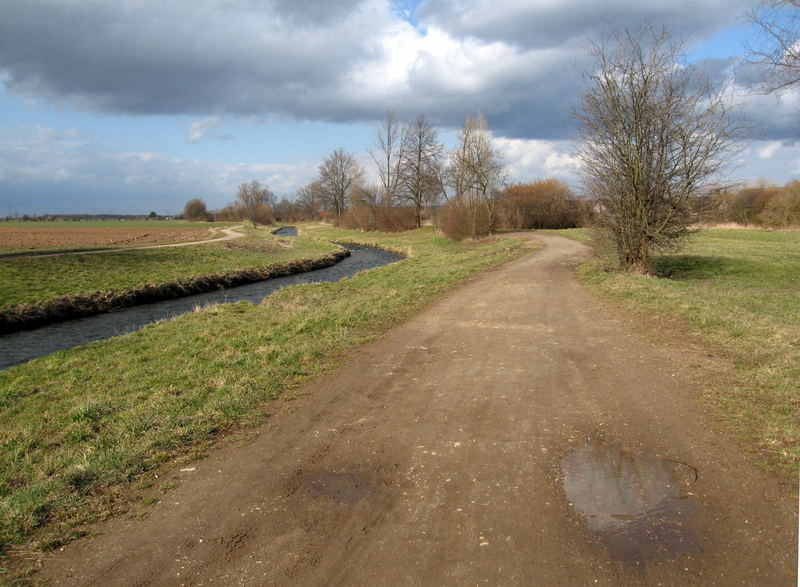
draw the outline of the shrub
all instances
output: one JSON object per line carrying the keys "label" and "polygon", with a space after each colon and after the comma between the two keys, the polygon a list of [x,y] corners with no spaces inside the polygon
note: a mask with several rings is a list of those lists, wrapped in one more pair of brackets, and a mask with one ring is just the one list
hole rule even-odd
{"label": "shrub", "polygon": [[190,221],[208,221],[212,220],[211,216],[208,212],[205,203],[200,198],[191,198],[186,204],[184,210],[184,217]]}
{"label": "shrub", "polygon": [[786,228],[792,226],[800,226],[800,181],[795,181],[788,184],[772,197],[769,200],[765,205],[761,213],[759,218],[763,224],[778,228]]}
{"label": "shrub", "polygon": [[473,202],[465,198],[456,198],[448,202],[439,211],[436,217],[436,223],[440,231],[449,239],[459,241],[469,238],[474,238],[488,235],[493,227],[493,218],[492,211],[485,205]]}
{"label": "shrub", "polygon": [[572,228],[581,226],[586,222],[588,215],[588,205],[585,200],[576,197],[564,182],[554,179],[548,179],[528,184],[515,184],[502,191],[498,196],[497,206],[499,227],[510,229],[549,229]]}
{"label": "shrub", "polygon": [[411,207],[401,207],[371,206],[367,204],[359,204],[352,206],[342,214],[338,225],[344,228],[368,231],[393,232],[402,232],[416,228],[415,210]]}

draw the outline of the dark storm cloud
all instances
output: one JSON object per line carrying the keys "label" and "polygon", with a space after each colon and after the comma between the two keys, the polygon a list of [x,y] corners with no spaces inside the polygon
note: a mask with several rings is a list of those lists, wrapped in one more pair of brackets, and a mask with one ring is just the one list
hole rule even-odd
{"label": "dark storm cloud", "polygon": [[[54,99],[63,99],[82,109],[127,113],[204,113],[218,111],[245,114],[318,108],[324,94],[339,84],[342,73],[367,55],[362,43],[364,25],[380,20],[381,14],[353,10],[354,1],[306,4],[302,11],[288,9],[289,1],[271,10],[266,3],[198,2],[191,4],[132,2],[69,3],[37,0],[6,0],[0,21],[0,68],[7,73],[6,85],[11,91]],[[324,24],[332,14],[349,12],[349,17],[334,26]],[[335,116],[339,105],[334,103],[320,114]]]}
{"label": "dark storm cloud", "polygon": [[[217,117],[275,115],[307,120],[350,121],[377,119],[388,107],[408,116],[424,113],[436,124],[458,127],[466,114],[483,111],[497,134],[521,138],[558,139],[573,136],[569,107],[581,89],[581,72],[591,67],[586,51],[587,40],[612,26],[638,26],[644,20],[673,27],[678,33],[701,36],[732,22],[747,4],[741,0],[604,0],[428,0],[418,10],[419,31],[397,16],[398,4],[383,0],[199,0],[191,3],[157,0],[74,1],[60,0],[4,0],[0,16],[0,77],[10,91],[87,111],[132,114],[189,114],[207,123]],[[728,63],[708,64],[708,72],[723,82]],[[204,137],[201,126],[193,136]]]}

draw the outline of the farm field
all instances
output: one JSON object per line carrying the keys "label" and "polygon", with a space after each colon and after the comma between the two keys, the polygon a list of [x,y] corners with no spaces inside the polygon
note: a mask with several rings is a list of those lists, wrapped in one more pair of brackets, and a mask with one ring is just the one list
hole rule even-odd
{"label": "farm field", "polygon": [[250,236],[232,241],[177,248],[135,250],[89,255],[72,255],[49,257],[9,257],[0,261],[0,310],[20,304],[31,305],[66,296],[84,295],[100,291],[118,292],[144,284],[174,281],[192,276],[226,273],[304,258],[320,256],[333,250],[333,245],[308,239],[291,239],[274,237],[266,227],[256,230],[243,228]]}
{"label": "farm field", "polygon": [[48,252],[168,244],[213,238],[221,235],[219,229],[231,223],[193,223],[173,221],[88,221],[86,222],[0,222],[0,255],[7,254],[33,252]]}
{"label": "farm field", "polygon": [[[731,420],[742,437],[766,450],[772,463],[794,472],[800,464],[800,330],[800,232],[745,229],[713,229],[698,233],[683,253],[658,257],[655,266],[661,277],[649,277],[605,272],[603,259],[591,260],[580,269],[580,278],[594,290],[650,317],[648,322],[655,332],[659,323],[670,323],[669,318],[679,317],[681,328],[698,332],[735,365],[735,381],[712,383],[706,399]],[[553,232],[585,242],[590,241],[590,233],[583,228]]]}
{"label": "farm field", "polygon": [[373,339],[412,316],[438,296],[478,272],[519,256],[532,248],[510,238],[489,239],[480,243],[455,243],[435,235],[431,228],[395,235],[347,232],[320,225],[302,226],[306,235],[321,239],[376,244],[406,251],[408,259],[335,283],[297,286],[277,292],[260,305],[241,303],[211,307],[119,337],[56,353],[0,372],[0,488],[0,551],[11,546],[46,550],[81,532],[81,524],[115,512],[127,488],[145,473],[180,455],[197,457],[217,435],[235,426],[262,424],[272,402],[297,385],[338,365],[351,349]]}

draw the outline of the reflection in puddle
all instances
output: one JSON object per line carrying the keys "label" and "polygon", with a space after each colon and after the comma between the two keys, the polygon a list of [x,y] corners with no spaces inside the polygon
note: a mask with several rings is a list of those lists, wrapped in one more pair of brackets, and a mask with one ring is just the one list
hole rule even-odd
{"label": "reflection in puddle", "polygon": [[378,491],[366,476],[355,474],[341,474],[319,473],[304,476],[304,483],[311,493],[328,497],[339,503],[354,503],[366,497],[376,495]]}
{"label": "reflection in puddle", "polygon": [[698,553],[700,548],[697,538],[689,524],[689,519],[697,507],[688,494],[689,488],[697,479],[697,470],[685,464],[659,460],[623,451],[600,442],[594,442],[577,449],[562,460],[561,467],[564,474],[564,491],[569,502],[581,515],[586,526],[599,537],[614,559],[629,564],[639,564],[652,559],[669,559]]}

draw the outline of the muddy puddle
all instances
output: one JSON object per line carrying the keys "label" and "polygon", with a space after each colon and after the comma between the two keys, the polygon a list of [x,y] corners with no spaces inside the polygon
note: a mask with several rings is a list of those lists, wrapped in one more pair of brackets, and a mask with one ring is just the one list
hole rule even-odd
{"label": "muddy puddle", "polygon": [[80,345],[136,331],[153,322],[169,319],[207,305],[238,302],[244,300],[258,304],[267,296],[281,289],[292,285],[338,281],[352,276],[361,271],[386,265],[403,258],[399,255],[373,247],[348,244],[341,244],[352,253],[334,266],[289,276],[270,279],[241,286],[130,307],[113,312],[60,322],[32,329],[0,336],[0,370],[29,360]]}
{"label": "muddy puddle", "polygon": [[365,498],[378,494],[378,490],[366,476],[355,474],[344,474],[318,473],[304,476],[303,483],[307,490],[314,495],[327,497],[338,503],[353,504]]}
{"label": "muddy puddle", "polygon": [[697,469],[682,463],[658,459],[624,450],[601,441],[593,441],[569,454],[561,462],[565,495],[588,529],[598,537],[614,559],[624,564],[641,565],[650,560],[671,559],[698,554],[702,550],[690,523],[697,506],[691,495],[692,488],[698,477]]}

